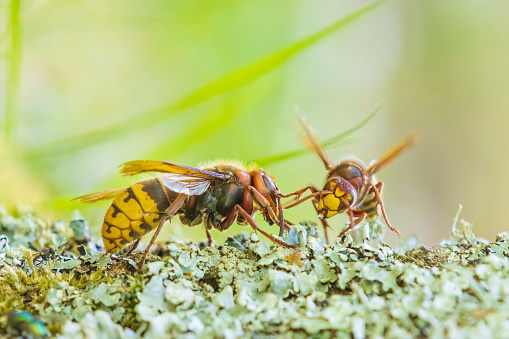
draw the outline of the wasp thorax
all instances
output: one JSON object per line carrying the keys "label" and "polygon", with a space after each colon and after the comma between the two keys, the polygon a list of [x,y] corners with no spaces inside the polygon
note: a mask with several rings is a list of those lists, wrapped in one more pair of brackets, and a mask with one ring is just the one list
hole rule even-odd
{"label": "wasp thorax", "polygon": [[356,189],[346,180],[340,177],[336,177],[328,180],[323,189],[324,192],[328,192],[322,194],[318,203],[318,217],[321,219],[326,219],[343,212],[347,209],[347,205],[345,201],[350,205],[354,203],[357,197]]}

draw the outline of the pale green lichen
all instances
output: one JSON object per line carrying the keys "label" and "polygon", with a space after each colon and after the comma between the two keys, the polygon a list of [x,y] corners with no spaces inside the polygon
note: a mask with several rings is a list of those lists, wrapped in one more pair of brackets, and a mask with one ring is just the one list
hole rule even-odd
{"label": "pale green lichen", "polygon": [[[18,308],[39,315],[41,320],[54,335],[67,338],[105,337],[109,338],[146,337],[154,338],[175,337],[229,338],[258,336],[299,337],[379,338],[386,337],[410,338],[419,337],[503,337],[509,329],[507,318],[509,310],[509,236],[501,233],[493,244],[475,237],[468,223],[455,226],[451,239],[438,246],[410,248],[411,239],[404,244],[408,248],[394,250],[386,244],[372,246],[366,242],[355,243],[349,235],[340,243],[326,245],[317,237],[315,229],[308,223],[294,226],[286,236],[285,241],[303,246],[297,251],[285,249],[260,240],[254,233],[237,235],[226,241],[229,245],[201,248],[197,245],[171,241],[159,252],[163,257],[150,256],[142,274],[136,273],[136,263],[142,254],[138,253],[131,259],[114,259],[101,253],[93,253],[88,236],[81,237],[69,227],[59,230],[60,234],[48,236],[58,228],[27,213],[15,218],[2,217],[0,229],[10,230],[3,223],[6,218],[8,225],[17,224],[24,230],[41,231],[45,240],[37,243],[46,247],[31,251],[27,239],[39,238],[27,231],[12,244],[8,236],[0,239],[0,312],[6,312]],[[69,234],[91,254],[81,255],[60,238]],[[0,320],[3,333],[11,333],[5,315]],[[73,221],[81,231],[86,223]]]}

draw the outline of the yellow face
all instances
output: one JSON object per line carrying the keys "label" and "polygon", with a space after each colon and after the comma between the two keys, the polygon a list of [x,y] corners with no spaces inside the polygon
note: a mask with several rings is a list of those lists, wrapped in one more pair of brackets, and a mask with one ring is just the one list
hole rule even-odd
{"label": "yellow face", "polygon": [[352,200],[352,196],[347,192],[340,189],[336,182],[332,181],[323,189],[332,191],[331,193],[327,193],[322,195],[318,203],[319,218],[326,219],[344,211],[347,208],[343,201],[344,200]]}

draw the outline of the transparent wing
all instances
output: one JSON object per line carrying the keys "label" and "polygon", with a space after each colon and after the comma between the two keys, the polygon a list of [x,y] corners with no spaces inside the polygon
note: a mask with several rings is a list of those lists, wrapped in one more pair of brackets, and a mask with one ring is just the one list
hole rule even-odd
{"label": "transparent wing", "polygon": [[108,200],[114,199],[116,197],[126,189],[124,188],[120,188],[122,189],[115,189],[104,191],[92,193],[80,196],[73,199],[71,200],[77,200],[81,203],[93,203],[97,201]]}
{"label": "transparent wing", "polygon": [[200,178],[178,174],[166,174],[159,177],[159,179],[165,187],[175,192],[182,193],[190,196],[193,195],[199,195],[205,192],[209,188],[212,181],[217,179]]}
{"label": "transparent wing", "polygon": [[419,138],[419,133],[414,133],[401,141],[390,149],[377,159],[373,161],[369,168],[364,173],[369,176],[377,172],[391,162],[396,158],[402,154],[402,152],[415,145]]}
{"label": "transparent wing", "polygon": [[306,134],[304,140],[308,146],[312,151],[318,155],[324,164],[326,169],[328,170],[331,168],[331,164],[329,158],[321,141],[316,134],[312,128],[307,122],[303,116],[297,113],[300,122]]}
{"label": "transparent wing", "polygon": [[[359,138],[349,138],[349,136],[360,129],[370,121],[377,113],[381,108],[383,104],[379,104],[374,111],[373,111],[362,121],[358,124],[324,141],[323,144],[326,148],[343,146],[357,142]],[[261,166],[266,166],[278,162],[289,159],[295,158],[309,153],[309,150],[314,151],[314,148],[307,147],[309,148],[301,148],[257,159],[252,161],[253,162]]]}
{"label": "transparent wing", "polygon": [[226,180],[230,178],[230,175],[225,173],[220,173],[194,168],[185,166],[169,162],[150,160],[138,160],[127,162],[121,165],[120,174],[125,175],[133,175],[145,172],[155,172],[168,173],[187,176],[185,177],[190,177]]}

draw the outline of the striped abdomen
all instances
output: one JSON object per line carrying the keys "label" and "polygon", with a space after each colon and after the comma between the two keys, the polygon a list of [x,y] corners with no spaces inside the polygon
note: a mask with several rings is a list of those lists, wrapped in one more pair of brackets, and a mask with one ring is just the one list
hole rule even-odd
{"label": "striped abdomen", "polygon": [[121,249],[131,242],[152,231],[157,225],[159,221],[172,201],[175,200],[178,194],[165,188],[160,182],[158,178],[154,178],[149,180],[138,182],[128,188],[116,197],[106,213],[102,229],[102,236],[107,253],[114,253]]}
{"label": "striped abdomen", "polygon": [[366,196],[359,205],[355,207],[355,210],[359,211],[364,212],[367,214],[367,218],[370,219],[376,216],[378,216],[378,202],[375,198],[374,192],[373,194],[372,192],[367,195]]}
{"label": "striped abdomen", "polygon": [[[379,215],[378,206],[379,204],[373,191],[370,186],[365,185],[363,188],[363,192],[360,192],[358,200],[360,202],[352,207],[358,211],[365,212],[367,215],[367,219],[371,219]],[[380,194],[382,194],[383,184],[379,183],[376,186]],[[373,176],[370,182],[377,183]]]}

